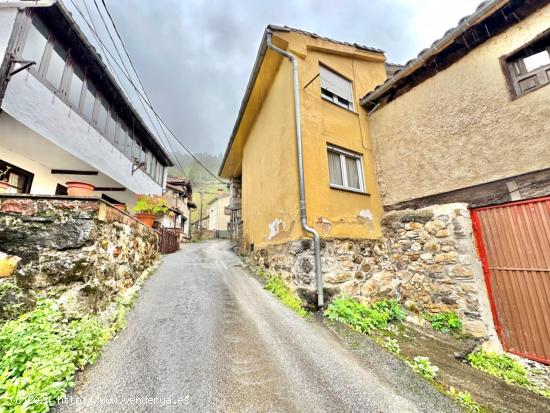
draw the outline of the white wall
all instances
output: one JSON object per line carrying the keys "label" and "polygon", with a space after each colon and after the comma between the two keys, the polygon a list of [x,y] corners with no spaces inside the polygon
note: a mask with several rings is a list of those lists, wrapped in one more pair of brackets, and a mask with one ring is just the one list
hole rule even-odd
{"label": "white wall", "polygon": [[230,199],[229,196],[227,196],[218,199],[209,205],[208,214],[209,218],[208,223],[208,230],[227,230],[227,226],[229,222],[230,217],[224,213],[225,207],[229,206]]}
{"label": "white wall", "polygon": [[13,28],[17,11],[16,9],[10,8],[0,8],[0,60],[4,57]]}
{"label": "white wall", "polygon": [[[139,169],[132,176],[132,162],[121,153],[106,139],[64,103],[30,73],[24,71],[13,77],[8,84],[5,97],[2,103],[2,109],[18,121],[69,153],[85,162],[136,194],[162,194],[162,187]],[[4,135],[10,131],[0,131]]]}

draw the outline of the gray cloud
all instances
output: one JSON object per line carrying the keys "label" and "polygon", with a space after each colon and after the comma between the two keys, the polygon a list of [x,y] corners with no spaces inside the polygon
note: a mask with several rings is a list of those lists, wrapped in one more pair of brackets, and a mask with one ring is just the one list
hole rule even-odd
{"label": "gray cloud", "polygon": [[[434,31],[439,36],[465,14],[474,10],[476,0],[436,0],[347,0],[338,2],[333,0],[274,1],[254,0],[185,0],[107,0],[107,4],[154,105],[167,123],[183,140],[192,151],[218,153],[224,150],[235,120],[263,31],[267,24],[289,25],[341,40],[360,43],[384,49],[390,61],[403,63],[429,44],[420,44]],[[95,11],[92,0],[85,0],[90,10]],[[107,34],[98,27],[98,31],[107,43]],[[78,23],[85,28],[81,18],[75,13]],[[96,11],[94,18],[97,27],[100,21]],[[67,8],[72,9],[70,1],[66,1]],[[455,3],[462,3],[458,9]]]}

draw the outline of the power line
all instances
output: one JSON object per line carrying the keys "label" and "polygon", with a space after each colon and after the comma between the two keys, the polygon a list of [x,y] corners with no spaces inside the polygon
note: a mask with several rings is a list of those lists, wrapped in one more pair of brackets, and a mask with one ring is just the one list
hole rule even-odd
{"label": "power line", "polygon": [[[111,70],[124,91],[128,95],[121,80],[116,72],[110,64],[110,60],[107,55],[108,49],[101,41],[100,37],[94,24],[92,16],[84,0],[83,3],[89,18],[92,26],[90,29],[95,38],[100,42],[100,46],[105,55],[106,61],[109,65]],[[94,4],[106,30],[124,67],[123,71],[126,77],[129,79],[130,73],[125,64],[123,59],[113,38],[111,35],[108,27],[95,0],[94,0]],[[161,134],[159,132],[146,107],[139,96],[138,96],[140,104],[141,104],[149,121],[162,143],[164,144]],[[171,145],[169,140],[161,126],[164,136],[169,148],[174,152],[175,152]],[[184,172],[183,167],[175,155],[175,159],[182,173]],[[116,59],[109,53],[114,61],[116,64]],[[75,3],[72,4],[77,7]]]}
{"label": "power line", "polygon": [[90,25],[80,9],[73,0],[71,1],[73,5],[88,27],[95,35],[99,43],[105,47],[105,53],[111,56],[114,62],[118,67],[139,96],[144,100],[147,105],[155,115],[158,120],[166,129],[170,134],[189,155],[209,174],[218,181],[224,184],[228,184],[219,178],[213,173],[199,160],[196,157],[175,134],[164,121],[152,105],[131,79],[124,71],[123,67],[118,63],[116,59],[103,42],[95,30]]}

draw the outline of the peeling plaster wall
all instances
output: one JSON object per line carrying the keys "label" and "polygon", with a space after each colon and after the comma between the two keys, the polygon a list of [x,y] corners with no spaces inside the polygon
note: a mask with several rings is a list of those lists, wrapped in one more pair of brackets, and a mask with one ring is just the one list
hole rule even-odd
{"label": "peeling plaster wall", "polygon": [[[304,147],[304,163],[309,223],[320,232],[321,237],[377,238],[381,236],[380,221],[383,211],[377,184],[372,146],[369,134],[366,114],[359,104],[358,99],[367,91],[371,90],[386,79],[386,75],[383,62],[375,62],[308,49],[306,59],[300,62],[300,79],[304,86],[319,73],[319,64],[325,65],[353,82],[356,114],[321,98],[320,81],[318,77],[304,90],[301,86],[302,120]],[[328,143],[362,155],[363,165],[363,173],[368,194],[361,194],[330,188],[327,148]]]}
{"label": "peeling plaster wall", "polygon": [[478,47],[447,69],[422,83],[375,112],[369,120],[379,166],[379,178],[385,205],[457,189],[550,167],[550,85],[511,101],[507,84],[499,62],[500,57],[515,50],[549,28],[550,5]]}
{"label": "peeling plaster wall", "polygon": [[[279,243],[302,237],[302,233],[299,221],[299,208],[297,162],[294,128],[294,119],[292,85],[292,75],[290,63],[285,60],[281,62],[270,89],[265,91],[267,96],[259,113],[244,148],[242,164],[242,199],[243,241],[246,246],[254,244],[255,248],[271,243]],[[276,231],[271,231],[270,226],[276,220],[280,221]]]}
{"label": "peeling plaster wall", "polygon": [[[299,57],[299,69],[304,161],[308,223],[317,229],[323,237],[375,238],[381,236],[379,221],[382,213],[382,205],[377,187],[372,148],[370,141],[366,115],[357,102],[362,93],[372,89],[386,78],[382,56],[374,55],[379,61],[366,61],[364,55],[354,49],[291,32],[277,32],[276,36],[289,43],[288,49]],[[258,248],[271,244],[283,243],[306,236],[300,225],[298,183],[293,102],[292,64],[286,59],[277,61],[272,58],[273,51],[268,50],[261,73],[271,73],[276,62],[280,64],[272,81],[261,74],[255,88],[262,88],[266,97],[244,146],[242,164],[242,210],[244,225],[244,241],[245,247],[251,244]],[[327,149],[328,143],[356,152],[363,156],[364,174],[368,194],[359,194],[330,188]],[[320,62],[352,80],[354,87],[356,113],[348,111],[322,99],[318,75]],[[325,53],[314,45],[337,49],[334,54]]]}

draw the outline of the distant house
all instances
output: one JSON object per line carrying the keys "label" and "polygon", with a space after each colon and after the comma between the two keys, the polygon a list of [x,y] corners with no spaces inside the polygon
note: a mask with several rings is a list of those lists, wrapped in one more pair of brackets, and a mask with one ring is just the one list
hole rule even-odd
{"label": "distant house", "polygon": [[227,231],[229,222],[229,212],[227,209],[229,206],[229,194],[221,194],[212,200],[208,204],[208,214],[209,218],[208,223],[208,230],[213,231]]}
{"label": "distant house", "polygon": [[114,203],[134,204],[137,194],[152,194],[161,195],[166,183],[166,168],[172,165],[170,157],[130,103],[101,58],[85,37],[61,2],[33,2],[7,1],[0,8],[0,55],[2,62],[0,69],[0,172],[6,172],[7,192],[43,195],[66,194],[66,182],[77,181],[95,185],[95,195]]}
{"label": "distant house", "polygon": [[232,180],[230,211],[233,238],[242,250],[252,253],[259,264],[279,273],[307,304],[324,305],[326,298],[342,292],[367,301],[392,296],[415,312],[458,312],[467,333],[486,338],[509,351],[550,364],[550,303],[542,291],[550,291],[550,129],[550,4],[545,0],[520,1],[488,0],[404,66],[386,63],[382,50],[338,41],[289,27],[267,26],[219,175]]}
{"label": "distant house", "polygon": [[157,218],[159,225],[165,228],[170,228],[179,230],[183,236],[190,237],[189,228],[190,209],[195,209],[196,205],[192,201],[192,184],[188,179],[173,177],[168,177],[167,180],[165,194],[162,196],[167,200],[169,207],[169,212],[161,217]]}

